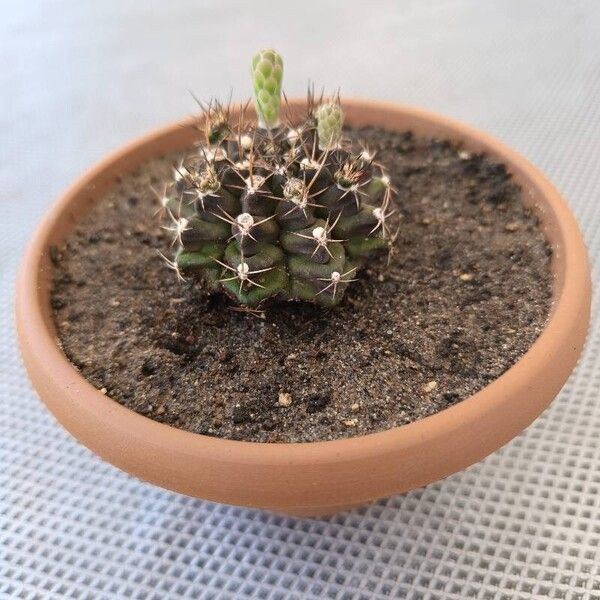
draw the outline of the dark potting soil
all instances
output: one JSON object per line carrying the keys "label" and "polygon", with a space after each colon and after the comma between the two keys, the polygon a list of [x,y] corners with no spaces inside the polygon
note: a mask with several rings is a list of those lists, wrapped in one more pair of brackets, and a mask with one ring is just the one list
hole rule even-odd
{"label": "dark potting soil", "polygon": [[302,303],[284,302],[269,306],[264,319],[233,311],[231,301],[221,295],[210,295],[198,284],[179,282],[156,252],[170,253],[170,238],[155,215],[158,204],[149,186],[160,188],[178,157],[173,155],[152,161],[131,175],[124,175],[52,255],[55,269],[52,303],[62,349],[87,380],[119,403],[152,419],[194,432],[233,439],[272,442],[329,440],[384,430],[426,417],[466,398],[505,372],[531,345],[544,326],[551,305],[552,279],[549,267],[551,253],[535,218],[521,203],[520,192],[503,166],[479,155],[470,155],[449,142],[367,128],[350,134],[364,140],[386,166],[399,193],[396,201],[402,223],[395,256],[387,267],[385,257],[375,260],[348,289],[342,305],[333,311]]}

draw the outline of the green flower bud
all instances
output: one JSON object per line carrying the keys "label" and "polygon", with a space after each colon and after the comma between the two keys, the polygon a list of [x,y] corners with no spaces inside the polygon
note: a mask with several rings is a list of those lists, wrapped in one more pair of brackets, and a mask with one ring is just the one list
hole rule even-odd
{"label": "green flower bud", "polygon": [[278,127],[281,101],[281,94],[283,71],[283,62],[281,57],[275,50],[267,49],[259,52],[252,58],[251,73],[254,91],[254,99],[259,122],[262,127],[270,129]]}
{"label": "green flower bud", "polygon": [[322,150],[335,148],[339,145],[342,133],[343,117],[343,112],[340,104],[322,104],[316,111],[317,121],[317,127],[319,142],[319,149]]}

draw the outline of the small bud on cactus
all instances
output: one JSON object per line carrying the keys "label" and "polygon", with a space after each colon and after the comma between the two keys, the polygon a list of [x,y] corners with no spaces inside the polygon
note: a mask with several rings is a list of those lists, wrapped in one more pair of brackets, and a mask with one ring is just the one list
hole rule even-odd
{"label": "small bud on cactus", "polygon": [[176,166],[171,191],[158,196],[171,221],[168,227],[178,248],[175,259],[167,263],[181,277],[200,276],[215,289],[221,289],[242,305],[255,306],[268,299],[304,300],[331,307],[340,302],[348,285],[356,280],[359,270],[376,252],[389,247],[395,236],[390,235],[388,220],[396,211],[389,209],[393,190],[388,177],[377,169],[369,152],[342,146],[343,113],[338,97],[331,103],[315,102],[314,91],[309,90],[307,116],[289,128],[279,126],[282,62],[277,52],[267,49],[254,56],[252,67],[259,126],[245,122],[243,109],[237,123],[231,123],[229,111],[216,102],[210,102],[202,120],[202,142],[197,155]]}
{"label": "small bud on cactus", "polygon": [[272,129],[278,126],[281,101],[281,95],[283,72],[283,62],[281,57],[275,50],[267,49],[259,52],[252,58],[251,73],[254,90],[254,100],[260,126],[268,129]]}
{"label": "small bud on cactus", "polygon": [[342,132],[343,118],[343,111],[339,104],[332,103],[322,105],[318,108],[316,113],[317,121],[317,126],[319,141],[319,149],[322,150],[336,148],[340,145]]}

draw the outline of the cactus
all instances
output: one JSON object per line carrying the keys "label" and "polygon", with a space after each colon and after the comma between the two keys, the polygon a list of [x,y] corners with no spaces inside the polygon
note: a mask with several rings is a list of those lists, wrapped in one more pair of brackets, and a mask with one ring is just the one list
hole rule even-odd
{"label": "cactus", "polygon": [[283,64],[278,54],[271,50],[263,50],[251,60],[258,126],[247,121],[243,108],[234,124],[228,109],[215,101],[208,104],[197,126],[202,135],[199,151],[174,167],[174,181],[169,191],[159,197],[171,221],[165,228],[171,231],[177,248],[175,259],[166,261],[180,278],[201,277],[215,290],[223,290],[241,305],[252,307],[274,298],[304,300],[331,307],[340,302],[348,285],[358,278],[360,270],[374,254],[389,247],[394,238],[390,233],[392,188],[389,179],[367,151],[356,151],[342,140],[343,112],[338,97],[331,102],[315,103],[313,90],[309,88],[308,113],[303,122],[284,128],[280,123],[280,101]]}

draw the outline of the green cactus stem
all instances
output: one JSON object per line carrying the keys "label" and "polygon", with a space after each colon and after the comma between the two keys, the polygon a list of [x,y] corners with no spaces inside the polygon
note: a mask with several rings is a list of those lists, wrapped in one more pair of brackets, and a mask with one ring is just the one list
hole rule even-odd
{"label": "green cactus stem", "polygon": [[278,127],[282,68],[281,57],[272,50],[258,52],[251,63],[259,124],[245,122],[243,111],[239,122],[232,126],[229,113],[216,102],[210,102],[202,119],[201,143],[198,152],[174,167],[174,180],[171,186],[157,197],[170,221],[164,228],[172,233],[176,256],[166,264],[181,278],[203,278],[211,290],[221,290],[241,305],[256,306],[273,299],[300,300],[331,307],[341,302],[347,287],[359,277],[360,270],[377,253],[389,247],[395,237],[390,235],[389,220],[395,211],[391,209],[392,186],[371,155],[342,145],[343,112],[338,99],[315,106],[313,90],[309,90],[310,107],[305,117],[288,128]]}
{"label": "green cactus stem", "polygon": [[266,129],[275,129],[279,124],[283,71],[283,62],[281,57],[275,50],[268,49],[259,51],[253,58],[251,65],[251,73],[254,91],[254,100],[260,127]]}

